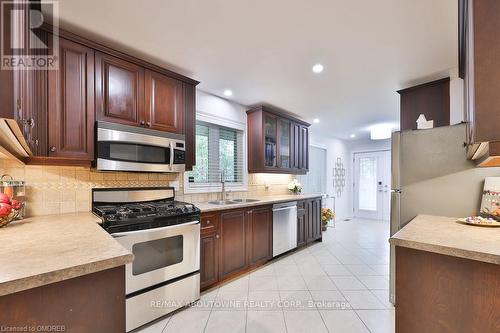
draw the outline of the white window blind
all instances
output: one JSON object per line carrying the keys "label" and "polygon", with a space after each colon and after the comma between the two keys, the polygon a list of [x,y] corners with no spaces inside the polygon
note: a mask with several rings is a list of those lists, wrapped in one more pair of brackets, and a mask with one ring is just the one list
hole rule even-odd
{"label": "white window blind", "polygon": [[226,186],[242,186],[244,176],[243,141],[243,131],[238,130],[225,127],[200,121],[197,121],[196,128],[196,164],[191,171],[187,173],[189,188],[220,187],[221,179],[221,174],[225,175]]}

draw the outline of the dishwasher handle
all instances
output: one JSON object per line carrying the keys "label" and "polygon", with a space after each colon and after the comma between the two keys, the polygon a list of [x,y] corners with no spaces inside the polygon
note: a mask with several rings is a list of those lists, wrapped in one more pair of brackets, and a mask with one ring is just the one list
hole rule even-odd
{"label": "dishwasher handle", "polygon": [[281,211],[295,209],[296,211],[297,207],[298,206],[289,206],[287,207],[280,208],[274,209],[273,207],[272,211],[275,212]]}

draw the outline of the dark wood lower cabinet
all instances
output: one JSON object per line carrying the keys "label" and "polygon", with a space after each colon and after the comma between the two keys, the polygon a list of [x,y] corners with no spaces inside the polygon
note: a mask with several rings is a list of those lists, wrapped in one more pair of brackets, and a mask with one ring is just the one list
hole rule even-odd
{"label": "dark wood lower cabinet", "polygon": [[306,245],[322,238],[322,225],[321,218],[322,198],[315,198],[313,199],[304,200],[298,202],[297,225],[297,245],[298,247]]}
{"label": "dark wood lower cabinet", "polygon": [[246,238],[247,234],[245,210],[232,211],[222,212],[220,216],[220,255],[219,278],[224,279],[247,268],[247,251]]}
{"label": "dark wood lower cabinet", "polygon": [[[200,253],[201,263],[200,267],[201,283],[201,289],[203,290],[264,264],[272,259],[273,237],[273,226],[272,207],[269,205],[205,213],[201,217],[201,242]],[[321,239],[322,235],[321,220],[321,197],[298,201],[297,231],[298,248]]]}
{"label": "dark wood lower cabinet", "polygon": [[272,212],[270,206],[260,206],[243,209],[227,210],[211,213],[203,213],[201,219],[201,244],[200,253],[201,263],[200,267],[201,283],[201,289],[205,289],[223,281],[247,271],[251,268],[259,266],[272,259]]}
{"label": "dark wood lower cabinet", "polygon": [[396,246],[396,332],[413,333],[489,333],[500,332],[500,265],[406,248]]}
{"label": "dark wood lower cabinet", "polygon": [[[2,327],[15,327],[20,328],[27,327],[26,332],[42,332],[43,326],[48,333],[47,326],[52,325],[60,327],[60,332],[83,333],[125,333],[125,270],[124,266],[86,275],[7,295],[0,297],[0,322]],[[52,332],[56,331],[53,327]]]}
{"label": "dark wood lower cabinet", "polygon": [[247,212],[248,234],[248,243],[249,265],[254,266],[272,259],[272,234],[273,230],[272,219],[272,210],[268,207],[263,207],[250,210]]}

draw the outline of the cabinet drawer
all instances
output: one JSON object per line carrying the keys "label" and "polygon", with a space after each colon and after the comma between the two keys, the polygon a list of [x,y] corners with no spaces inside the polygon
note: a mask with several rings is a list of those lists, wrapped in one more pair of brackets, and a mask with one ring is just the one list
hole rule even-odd
{"label": "cabinet drawer", "polygon": [[201,224],[200,229],[201,227],[201,232],[205,234],[207,233],[211,233],[216,231],[218,224],[218,216],[215,214],[209,214],[205,215],[201,215]]}

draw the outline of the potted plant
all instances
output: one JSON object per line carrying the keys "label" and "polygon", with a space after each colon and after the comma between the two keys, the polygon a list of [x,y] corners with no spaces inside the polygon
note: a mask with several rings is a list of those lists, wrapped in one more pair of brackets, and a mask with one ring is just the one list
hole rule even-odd
{"label": "potted plant", "polygon": [[332,209],[328,208],[322,208],[322,231],[327,231],[327,225],[329,221],[333,220],[333,219],[335,216],[335,214]]}
{"label": "potted plant", "polygon": [[293,181],[288,184],[288,188],[293,194],[297,195],[301,193],[302,189],[302,185],[296,180],[298,179],[294,179]]}

